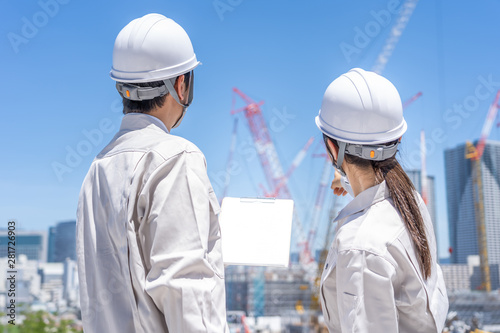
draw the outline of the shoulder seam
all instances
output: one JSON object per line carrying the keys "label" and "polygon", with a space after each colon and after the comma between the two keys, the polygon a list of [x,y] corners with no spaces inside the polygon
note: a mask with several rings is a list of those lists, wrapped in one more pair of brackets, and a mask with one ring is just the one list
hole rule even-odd
{"label": "shoulder seam", "polygon": [[379,258],[388,263],[396,270],[397,270],[397,266],[389,260],[382,255],[369,250],[357,248],[350,248],[350,249],[338,251],[338,254],[345,253],[349,251],[357,251],[366,253],[371,254],[378,258]]}

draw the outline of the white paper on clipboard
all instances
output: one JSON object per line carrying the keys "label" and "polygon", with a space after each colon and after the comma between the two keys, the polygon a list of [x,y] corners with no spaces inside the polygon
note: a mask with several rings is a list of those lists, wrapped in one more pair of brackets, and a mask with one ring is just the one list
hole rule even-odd
{"label": "white paper on clipboard", "polygon": [[249,198],[239,198],[225,197],[222,202],[221,211],[219,221],[221,227],[223,260],[225,264],[287,267],[289,263],[289,257],[293,212],[293,200],[285,199]]}

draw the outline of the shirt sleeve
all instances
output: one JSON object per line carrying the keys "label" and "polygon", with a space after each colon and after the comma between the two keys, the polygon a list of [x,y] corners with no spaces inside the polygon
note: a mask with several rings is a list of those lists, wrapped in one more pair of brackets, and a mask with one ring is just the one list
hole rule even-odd
{"label": "shirt sleeve", "polygon": [[218,204],[207,176],[204,156],[199,152],[182,154],[163,163],[152,173],[142,191],[138,203],[144,213],[139,229],[140,242],[146,268],[146,276],[145,289],[164,316],[169,332],[224,332],[226,328],[225,300],[222,257],[220,247],[220,232],[217,217]]}
{"label": "shirt sleeve", "polygon": [[395,267],[383,257],[361,250],[347,250],[339,253],[336,266],[337,296],[338,309],[341,326],[341,332],[381,332],[385,333],[398,332],[398,326],[397,311],[395,302],[393,282],[395,278]]}

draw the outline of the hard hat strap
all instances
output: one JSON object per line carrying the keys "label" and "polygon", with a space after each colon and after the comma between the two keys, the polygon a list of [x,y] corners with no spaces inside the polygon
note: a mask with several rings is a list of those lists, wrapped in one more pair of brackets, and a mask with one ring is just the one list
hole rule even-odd
{"label": "hard hat strap", "polygon": [[188,87],[189,89],[188,96],[188,100],[186,104],[180,102],[180,100],[174,86],[176,78],[167,79],[163,81],[168,91],[177,103],[183,107],[182,115],[179,118],[176,122],[171,128],[175,128],[179,126],[185,114],[187,109],[190,105],[192,103],[193,97],[193,85],[194,87],[193,81],[194,73],[192,70],[189,77]]}
{"label": "hard hat strap", "polygon": [[343,162],[346,150],[346,147],[347,143],[342,141],[337,141],[339,146],[339,150],[337,158],[336,166],[337,170],[341,173],[342,176],[346,177],[346,173],[345,172],[342,168],[341,166]]}
{"label": "hard hat strap", "polygon": [[165,86],[155,87],[141,87],[136,85],[120,82],[116,82],[116,88],[122,97],[130,100],[137,101],[150,100],[162,96],[166,95],[168,91]]}
{"label": "hard hat strap", "polygon": [[[174,87],[174,86],[176,78],[171,78],[171,79],[167,79],[163,80],[164,84],[168,91],[177,103],[183,106],[186,106],[182,103],[181,103],[177,93]],[[171,82],[172,79],[174,82]]]}
{"label": "hard hat strap", "polygon": [[189,78],[188,86],[189,88],[188,96],[188,100],[186,104],[182,103],[181,102],[176,91],[174,87],[175,82],[177,78],[174,78],[163,80],[164,84],[168,91],[177,103],[182,106],[186,108],[189,107],[193,99],[193,78],[194,74],[195,73],[191,72]]}

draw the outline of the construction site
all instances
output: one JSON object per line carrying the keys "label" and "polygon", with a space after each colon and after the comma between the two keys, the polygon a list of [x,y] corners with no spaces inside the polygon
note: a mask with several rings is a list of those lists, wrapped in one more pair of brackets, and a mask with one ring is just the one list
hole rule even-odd
{"label": "construction site", "polygon": [[[232,92],[232,105],[230,113],[234,122],[228,157],[226,174],[222,198],[226,196],[231,185],[231,167],[237,151],[238,137],[249,135],[253,143],[266,184],[259,184],[259,196],[273,198],[294,199],[288,183],[307,155],[323,165],[320,178],[309,180],[318,184],[312,211],[305,214],[297,208],[294,213],[291,255],[289,268],[238,266],[226,266],[226,281],[228,320],[233,332],[327,332],[318,298],[320,279],[327,253],[334,236],[336,225],[331,222],[346,203],[346,199],[333,196],[329,193],[334,170],[321,141],[312,137],[300,148],[289,167],[282,164],[270,131],[263,101],[253,99],[235,87]],[[472,288],[470,281],[467,287],[476,291],[471,292],[449,289],[450,308],[444,332],[500,332],[500,297],[497,291],[493,291],[490,267],[494,269],[494,288],[499,288],[498,265],[489,266],[488,258],[487,231],[485,220],[483,177],[481,173],[485,169],[483,155],[491,130],[500,127],[498,112],[500,95],[498,91],[488,111],[479,140],[465,143],[461,158],[466,161],[470,182],[467,188],[473,200],[474,235],[478,250],[477,264],[474,268],[475,274],[470,273],[465,279],[478,281]],[[381,74],[390,58],[418,2],[409,0],[404,2],[381,51],[371,70]],[[425,132],[421,130],[420,168],[412,180],[427,205],[430,197],[434,199],[433,188],[429,188],[428,182],[434,179],[428,177],[426,169],[426,145]],[[402,102],[405,111],[422,96],[424,92],[417,92]],[[448,279],[456,278],[456,274],[446,266]],[[498,169],[494,169],[498,173],[492,175],[499,181]],[[252,164],[247,170],[258,167]],[[300,219],[304,215],[308,216],[307,220]],[[498,222],[498,215],[492,218]],[[500,161],[500,153],[495,163]],[[455,250],[450,246],[450,254]]]}
{"label": "construction site", "polygon": [[[395,0],[328,2],[216,0],[208,1],[92,2],[41,0],[34,2],[6,2],[2,21],[5,88],[8,98],[3,99],[6,149],[0,173],[2,191],[0,215],[5,222],[0,228],[0,281],[0,332],[35,332],[35,322],[40,331],[76,332],[125,331],[120,325],[129,325],[131,331],[187,331],[190,323],[216,332],[224,325],[224,304],[230,333],[328,333],[352,323],[376,326],[369,318],[396,325],[416,322],[400,320],[406,313],[439,327],[443,320],[445,333],[500,333],[500,87],[499,46],[495,42],[500,1],[466,2]],[[389,261],[388,268],[403,271],[416,286],[413,291],[398,274],[398,293],[418,294],[401,309],[394,282],[378,289],[377,271],[369,284],[359,271],[335,275],[343,269],[367,268],[352,261],[341,266],[337,260],[341,235],[346,229],[345,208],[358,195],[382,184],[395,164],[384,170],[375,166],[395,156],[406,178],[397,178],[409,206],[395,205],[395,186],[385,189],[384,196],[409,242],[402,245],[408,257]],[[360,140],[329,136],[318,123],[326,93],[335,80],[356,69],[385,79],[396,89],[397,107],[378,104],[380,115],[396,109],[405,127],[382,128],[394,119],[386,116],[371,133],[365,125],[373,119],[353,107],[329,118],[330,124],[348,123]],[[280,263],[227,261],[223,223],[224,200],[288,201],[287,229],[265,225],[274,218],[248,218],[246,211],[232,217],[234,234],[246,239],[243,245],[231,238],[238,251],[270,257],[279,252]],[[361,191],[348,191],[346,154],[370,161],[374,179]],[[371,228],[358,244],[391,235],[382,223]],[[358,77],[369,99],[358,98],[363,106],[380,102],[363,75]],[[176,28],[154,35],[154,42],[123,42],[174,24]],[[360,314],[359,300],[373,290],[381,292],[365,301],[371,316]],[[177,164],[178,178],[167,167],[184,160],[200,166],[194,170]],[[14,300],[18,305],[16,328],[9,320],[8,308]],[[133,33],[120,34],[120,29],[149,16]],[[185,48],[190,60],[167,55]],[[349,214],[359,221],[367,217],[363,208]],[[275,248],[262,250],[264,234]],[[342,180],[345,191],[332,183],[342,174]],[[143,110],[138,107],[154,99],[159,102]],[[209,214],[210,228],[197,217]],[[144,140],[140,149],[123,146]],[[163,43],[168,32],[177,44]],[[414,232],[408,216],[422,227]],[[430,244],[423,235],[433,226]],[[379,252],[355,248],[360,252],[378,256]],[[155,150],[171,147],[173,156]],[[393,244],[392,240],[381,244],[384,252]],[[177,153],[186,140],[190,150]],[[421,197],[409,195],[411,184]],[[344,144],[335,152],[328,144]],[[247,235],[243,221],[254,228]],[[17,240],[16,250],[4,245]],[[346,285],[355,292],[336,291]],[[82,228],[85,218],[96,222]],[[173,141],[156,145],[164,136]],[[381,304],[389,304],[390,311],[380,310]],[[209,207],[201,213],[198,202]],[[338,95],[355,96],[340,89]],[[18,288],[12,298],[8,288]],[[382,136],[393,130],[391,139]],[[433,293],[428,293],[427,277]]]}

